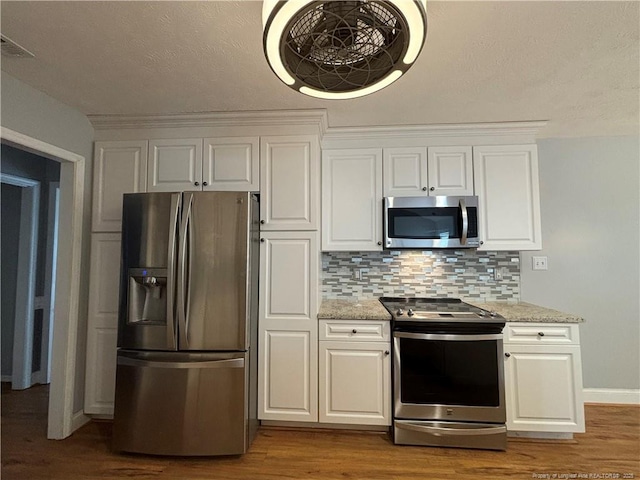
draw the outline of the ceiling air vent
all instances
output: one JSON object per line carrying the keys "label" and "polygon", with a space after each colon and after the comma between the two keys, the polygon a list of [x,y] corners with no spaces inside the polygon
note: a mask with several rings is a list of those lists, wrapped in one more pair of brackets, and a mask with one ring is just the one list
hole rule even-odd
{"label": "ceiling air vent", "polygon": [[1,46],[0,51],[3,56],[12,57],[22,57],[27,58],[34,57],[35,55],[21,46],[10,39],[4,35],[0,34],[0,40]]}

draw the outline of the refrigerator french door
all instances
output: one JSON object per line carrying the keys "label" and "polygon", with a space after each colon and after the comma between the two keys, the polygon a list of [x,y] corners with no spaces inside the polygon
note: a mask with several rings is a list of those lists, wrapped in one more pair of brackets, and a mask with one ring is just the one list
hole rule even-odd
{"label": "refrigerator french door", "polygon": [[226,455],[246,453],[257,428],[257,357],[256,353],[259,234],[257,197],[247,192],[187,192],[179,193],[124,194],[116,391],[113,436],[114,450],[163,455]]}

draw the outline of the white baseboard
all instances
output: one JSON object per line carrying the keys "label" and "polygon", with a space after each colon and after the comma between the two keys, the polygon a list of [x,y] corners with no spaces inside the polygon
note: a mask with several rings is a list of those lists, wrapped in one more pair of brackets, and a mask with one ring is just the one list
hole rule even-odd
{"label": "white baseboard", "polygon": [[91,420],[91,418],[83,413],[83,411],[79,411],[77,412],[72,415],[71,430],[73,432],[75,431]]}
{"label": "white baseboard", "polygon": [[584,403],[617,404],[636,404],[640,405],[640,389],[612,389],[590,388],[585,388],[583,391]]}

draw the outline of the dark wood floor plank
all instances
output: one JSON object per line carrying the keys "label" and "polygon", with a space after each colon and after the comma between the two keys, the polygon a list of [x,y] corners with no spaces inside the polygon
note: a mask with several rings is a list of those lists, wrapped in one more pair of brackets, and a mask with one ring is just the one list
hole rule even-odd
{"label": "dark wood floor plank", "polygon": [[261,428],[249,453],[243,456],[216,458],[175,458],[113,453],[110,449],[111,427],[110,422],[91,422],[63,441],[46,441],[47,387],[35,387],[26,391],[12,392],[3,388],[1,438],[2,478],[9,480],[94,480],[103,479],[240,480],[313,479],[412,480],[531,479],[538,475],[589,475],[630,475],[640,480],[640,407],[591,405],[586,406],[587,433],[576,435],[574,441],[558,441],[510,440],[506,452],[440,448],[395,446],[386,434],[366,432]]}

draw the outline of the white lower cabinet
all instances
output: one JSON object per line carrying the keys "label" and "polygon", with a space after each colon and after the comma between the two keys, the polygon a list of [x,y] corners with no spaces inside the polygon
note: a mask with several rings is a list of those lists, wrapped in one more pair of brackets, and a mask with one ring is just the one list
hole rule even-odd
{"label": "white lower cabinet", "polygon": [[260,328],[259,351],[260,358],[259,389],[259,419],[264,420],[280,420],[302,422],[317,422],[317,338],[314,330],[299,327],[295,321],[281,323],[280,327]]}
{"label": "white lower cabinet", "polygon": [[261,232],[259,330],[258,417],[263,420],[307,422],[316,422],[318,418],[317,364],[318,354],[318,333],[316,317],[318,306],[318,272],[320,256],[317,232],[308,231],[290,232]]}
{"label": "white lower cabinet", "polygon": [[89,414],[112,415],[115,392],[117,330],[119,287],[121,233],[97,233],[92,235],[87,336],[87,347],[84,413]]}
{"label": "white lower cabinet", "polygon": [[507,412],[507,429],[511,432],[545,432],[572,433],[585,431],[582,383],[581,357],[577,324],[569,324],[558,325],[522,323],[520,324],[508,324],[505,328],[505,392]]}
{"label": "white lower cabinet", "polygon": [[319,326],[320,330],[319,353],[319,423],[374,425],[391,426],[391,368],[389,330],[389,322],[321,320]]}

